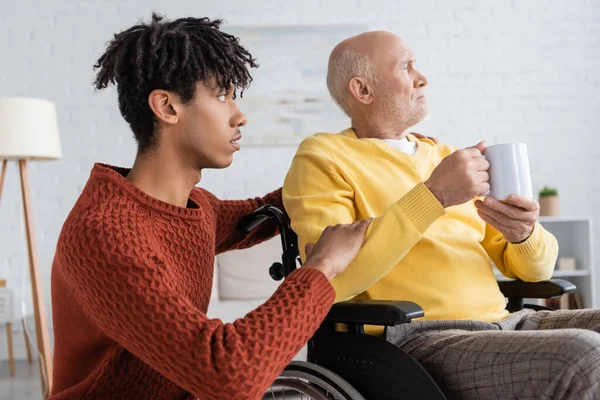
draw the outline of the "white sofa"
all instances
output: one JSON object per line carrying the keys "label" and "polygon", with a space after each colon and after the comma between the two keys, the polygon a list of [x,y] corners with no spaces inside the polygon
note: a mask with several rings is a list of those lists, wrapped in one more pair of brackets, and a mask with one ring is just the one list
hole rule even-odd
{"label": "white sofa", "polygon": [[269,268],[273,262],[281,261],[282,249],[280,237],[278,236],[249,249],[226,252],[215,257],[215,266],[213,286],[208,312],[208,316],[212,318],[218,318],[226,322],[232,322],[237,318],[242,317],[262,303],[272,295],[280,283],[271,279],[269,275]]}
{"label": "white sofa", "polygon": [[[273,262],[281,261],[282,249],[280,236],[277,236],[267,241],[245,250],[236,250],[221,254],[215,257],[215,266],[213,286],[208,312],[208,316],[212,318],[218,318],[225,322],[232,322],[236,319],[243,317],[263,303],[274,293],[281,281],[274,281],[269,274],[269,269]],[[304,348],[294,359],[306,359],[306,352]]]}

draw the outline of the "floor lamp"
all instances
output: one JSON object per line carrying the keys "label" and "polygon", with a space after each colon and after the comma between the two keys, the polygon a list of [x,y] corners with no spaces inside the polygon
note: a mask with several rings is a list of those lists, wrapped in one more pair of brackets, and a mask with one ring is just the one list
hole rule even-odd
{"label": "floor lamp", "polygon": [[16,161],[19,167],[29,265],[36,333],[37,348],[39,356],[40,376],[42,384],[42,391],[46,394],[50,394],[52,374],[52,360],[43,290],[40,273],[36,247],[32,208],[27,167],[29,161],[55,160],[61,158],[61,149],[55,107],[53,103],[44,99],[22,98],[0,98],[0,160],[2,164],[0,175],[0,199],[6,173],[7,161]]}

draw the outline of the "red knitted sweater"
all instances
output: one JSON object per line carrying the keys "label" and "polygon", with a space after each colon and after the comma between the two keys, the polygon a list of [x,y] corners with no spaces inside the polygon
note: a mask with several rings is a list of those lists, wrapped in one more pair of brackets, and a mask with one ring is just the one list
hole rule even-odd
{"label": "red knitted sweater", "polygon": [[246,316],[229,325],[206,316],[212,285],[215,253],[252,246],[276,234],[276,226],[267,224],[245,237],[237,228],[240,218],[267,202],[282,207],[280,190],[263,197],[242,201],[222,201],[203,189],[196,188],[191,192],[187,208],[178,207],[148,196],[125,179],[128,170],[96,164],[80,197],[69,215],[61,232],[52,271],[52,297],[55,343],[52,399],[224,399],[257,399],[313,334],[333,303],[335,294],[325,275],[313,268],[302,268],[289,275],[269,300]]}

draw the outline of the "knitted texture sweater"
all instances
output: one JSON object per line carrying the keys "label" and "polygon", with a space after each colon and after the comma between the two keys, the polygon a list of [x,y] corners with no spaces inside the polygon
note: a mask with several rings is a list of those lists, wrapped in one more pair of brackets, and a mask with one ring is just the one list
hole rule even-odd
{"label": "knitted texture sweater", "polygon": [[243,318],[229,324],[206,317],[212,285],[215,254],[233,249],[247,248],[277,234],[277,227],[269,221],[245,237],[238,228],[240,219],[267,202],[283,209],[280,189],[264,197],[241,201],[222,201],[204,189],[193,188],[186,209],[150,197],[126,180],[127,169],[96,164],[82,193],[68,217],[60,234],[52,270],[51,284],[55,343],[52,399],[258,399],[281,371],[314,333],[333,303],[336,294],[324,274],[313,268],[300,268],[287,277],[269,300]]}

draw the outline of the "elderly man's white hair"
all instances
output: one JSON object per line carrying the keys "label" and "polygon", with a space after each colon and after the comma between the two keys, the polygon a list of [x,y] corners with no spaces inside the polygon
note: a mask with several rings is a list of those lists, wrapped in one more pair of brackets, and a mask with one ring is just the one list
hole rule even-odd
{"label": "elderly man's white hair", "polygon": [[327,85],[330,95],[348,116],[352,117],[352,97],[349,88],[349,83],[352,78],[359,77],[364,77],[376,83],[377,75],[375,67],[366,55],[351,48],[346,47],[339,49],[335,49],[331,54],[329,61],[327,75]]}

